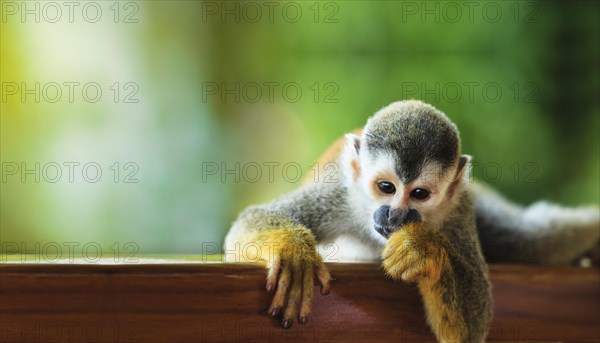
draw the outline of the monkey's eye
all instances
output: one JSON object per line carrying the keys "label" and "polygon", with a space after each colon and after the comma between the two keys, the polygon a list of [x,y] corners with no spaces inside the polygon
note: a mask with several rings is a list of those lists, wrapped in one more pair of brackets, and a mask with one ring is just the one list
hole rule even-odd
{"label": "monkey's eye", "polygon": [[430,193],[428,190],[420,188],[417,188],[413,190],[412,191],[410,194],[411,197],[418,200],[424,200],[428,198],[430,194]]}
{"label": "monkey's eye", "polygon": [[378,189],[383,193],[388,194],[394,194],[396,190],[395,186],[391,183],[386,181],[380,181],[382,182],[378,182],[377,185]]}

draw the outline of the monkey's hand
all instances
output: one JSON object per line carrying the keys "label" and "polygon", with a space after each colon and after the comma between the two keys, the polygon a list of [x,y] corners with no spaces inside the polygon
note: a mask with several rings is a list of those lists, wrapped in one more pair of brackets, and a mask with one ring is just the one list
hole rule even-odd
{"label": "monkey's hand", "polygon": [[431,284],[436,283],[439,279],[442,271],[448,264],[448,260],[443,237],[431,229],[427,229],[422,225],[412,223],[403,227],[398,231],[391,235],[383,251],[383,266],[386,273],[391,277],[398,280],[403,280],[407,282],[426,280]]}
{"label": "monkey's hand", "polygon": [[321,257],[316,250],[316,241],[314,236],[308,228],[297,224],[290,223],[278,228],[262,231],[259,235],[259,240],[266,246],[271,247],[267,262],[268,273],[266,287],[267,291],[275,293],[268,312],[271,316],[276,317],[282,316],[282,327],[289,328],[298,312],[298,322],[304,325],[307,321],[310,313],[314,287],[314,276],[315,272],[322,285],[320,294],[325,295],[329,293],[331,277]]}
{"label": "monkey's hand", "polygon": [[[458,252],[452,248],[447,239],[442,233],[416,224],[409,224],[391,236],[383,252],[383,266],[387,274],[393,278],[410,282],[416,281],[424,303],[428,321],[439,342],[484,342],[490,317],[491,299],[483,260],[473,259],[476,254]],[[459,266],[460,273],[455,273],[455,266]],[[451,264],[451,256],[455,264]]]}
{"label": "monkey's hand", "polygon": [[394,279],[410,282],[417,282],[426,310],[429,323],[439,342],[445,343],[450,342],[455,343],[469,341],[465,339],[467,330],[463,317],[456,305],[444,300],[444,293],[451,299],[456,299],[456,293],[453,288],[446,285],[441,280],[442,273],[447,273],[449,269],[448,255],[444,238],[438,233],[419,224],[408,224],[391,235],[383,252],[383,266],[386,273]]}

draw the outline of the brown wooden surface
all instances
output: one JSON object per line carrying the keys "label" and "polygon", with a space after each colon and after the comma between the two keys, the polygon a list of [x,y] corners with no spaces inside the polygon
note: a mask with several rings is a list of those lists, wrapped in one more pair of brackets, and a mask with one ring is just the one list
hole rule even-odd
{"label": "brown wooden surface", "polygon": [[[280,329],[279,323],[266,316],[270,296],[264,291],[264,271],[260,266],[235,264],[76,265],[4,264],[0,266],[0,341],[5,342],[250,342],[304,342],[401,341],[436,342],[425,324],[421,302],[415,287],[386,279],[379,266],[366,264],[329,264],[334,279],[332,294],[326,296],[316,295],[313,315],[307,325],[294,324],[290,330]],[[492,265],[490,269],[494,289],[495,317],[488,339],[496,341],[600,341],[600,278],[599,269],[558,268]]]}

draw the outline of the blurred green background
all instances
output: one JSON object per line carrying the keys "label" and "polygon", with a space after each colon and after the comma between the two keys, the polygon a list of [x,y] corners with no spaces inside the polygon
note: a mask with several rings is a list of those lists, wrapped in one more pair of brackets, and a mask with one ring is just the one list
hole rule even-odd
{"label": "blurred green background", "polygon": [[50,242],[80,250],[91,241],[107,251],[133,242],[140,253],[199,253],[206,242],[220,243],[238,211],[251,204],[267,201],[300,185],[298,170],[305,174],[319,155],[337,136],[363,125],[368,116],[392,101],[413,97],[431,103],[449,115],[461,130],[464,152],[474,156],[474,177],[489,183],[514,200],[524,204],[542,198],[570,205],[600,203],[599,3],[594,1],[518,1],[463,2],[371,1],[233,2],[198,1],[74,2],[72,10],[63,3],[2,1],[1,46],[1,155],[2,167],[0,231],[3,250],[40,250]]}

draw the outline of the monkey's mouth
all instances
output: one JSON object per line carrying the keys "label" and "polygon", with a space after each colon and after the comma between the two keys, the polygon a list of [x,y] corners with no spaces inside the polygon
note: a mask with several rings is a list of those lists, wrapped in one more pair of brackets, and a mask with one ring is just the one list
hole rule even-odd
{"label": "monkey's mouth", "polygon": [[381,235],[385,238],[388,239],[391,234],[396,230],[387,226],[383,226],[376,223],[374,225],[374,229]]}

